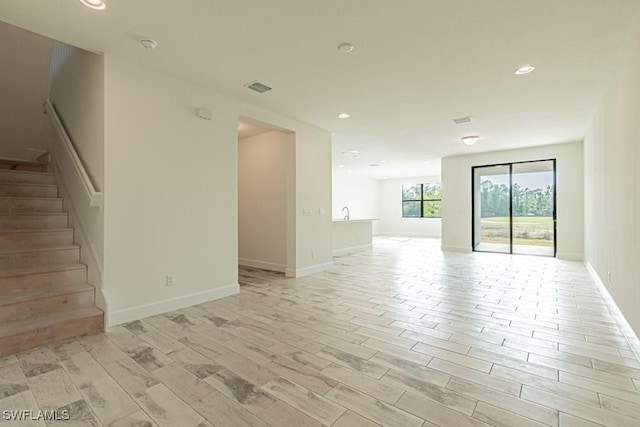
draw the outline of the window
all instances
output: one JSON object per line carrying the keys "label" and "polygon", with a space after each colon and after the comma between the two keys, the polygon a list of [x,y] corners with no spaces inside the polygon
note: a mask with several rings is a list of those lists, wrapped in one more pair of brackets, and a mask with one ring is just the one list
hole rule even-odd
{"label": "window", "polygon": [[442,192],[440,183],[427,183],[425,184],[403,185],[402,190],[402,216],[410,218],[440,218],[442,205]]}

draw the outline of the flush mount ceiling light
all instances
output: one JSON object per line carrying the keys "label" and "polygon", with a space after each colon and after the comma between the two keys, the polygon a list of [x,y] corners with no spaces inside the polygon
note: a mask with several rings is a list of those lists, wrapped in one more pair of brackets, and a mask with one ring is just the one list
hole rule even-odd
{"label": "flush mount ceiling light", "polygon": [[101,0],[80,0],[81,3],[86,6],[92,9],[99,10],[103,10],[106,8],[106,4]]}
{"label": "flush mount ceiling light", "polygon": [[359,154],[362,153],[358,150],[351,150],[347,151],[342,151],[341,154],[344,155],[350,155],[353,157],[359,157]]}
{"label": "flush mount ceiling light", "polygon": [[151,39],[146,38],[140,40],[141,45],[146,49],[152,50],[156,48],[158,45],[159,44],[155,41]]}
{"label": "flush mount ceiling light", "polygon": [[338,49],[341,53],[346,54],[350,53],[354,50],[354,46],[352,44],[345,42],[338,45]]}
{"label": "flush mount ceiling light", "polygon": [[535,66],[531,65],[525,65],[527,66],[523,66],[517,69],[515,72],[516,75],[521,75],[528,74],[534,71],[535,70]]}
{"label": "flush mount ceiling light", "polygon": [[350,117],[351,116],[347,113],[340,113],[339,115],[338,113],[338,118],[342,119],[346,119]]}
{"label": "flush mount ceiling light", "polygon": [[475,144],[479,139],[479,136],[466,136],[461,138],[464,144],[468,145],[466,146],[471,146]]}

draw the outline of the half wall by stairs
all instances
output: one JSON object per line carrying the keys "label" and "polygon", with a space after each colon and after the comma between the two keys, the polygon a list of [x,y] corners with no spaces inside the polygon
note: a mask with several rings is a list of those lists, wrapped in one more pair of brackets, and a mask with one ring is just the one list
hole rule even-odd
{"label": "half wall by stairs", "polygon": [[103,330],[103,312],[95,306],[95,288],[87,282],[87,267],[80,263],[80,247],[73,243],[73,229],[68,228],[68,215],[63,210],[63,200],[58,197],[58,189],[53,174],[45,171],[47,167],[38,163],[18,162],[0,160],[0,357],[32,348],[41,344],[96,332]]}

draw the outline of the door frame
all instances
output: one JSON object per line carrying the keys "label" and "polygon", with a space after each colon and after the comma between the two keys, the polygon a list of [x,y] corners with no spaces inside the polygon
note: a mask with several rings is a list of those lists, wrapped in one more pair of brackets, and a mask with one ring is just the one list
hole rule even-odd
{"label": "door frame", "polygon": [[520,164],[542,162],[552,162],[553,174],[553,256],[555,259],[557,252],[557,169],[557,158],[544,159],[524,161],[497,163],[471,166],[471,189],[472,193],[471,198],[471,246],[472,252],[503,253],[505,252],[480,251],[476,251],[475,232],[475,200],[476,196],[475,185],[475,169],[480,168],[500,166],[509,166],[509,228],[510,232],[509,241],[509,250],[508,254],[514,255],[513,250],[513,164]]}

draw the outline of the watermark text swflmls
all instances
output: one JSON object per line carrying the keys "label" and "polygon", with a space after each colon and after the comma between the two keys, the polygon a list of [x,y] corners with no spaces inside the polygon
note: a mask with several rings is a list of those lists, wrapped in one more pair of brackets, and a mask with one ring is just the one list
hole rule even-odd
{"label": "watermark text swflmls", "polygon": [[35,411],[31,410],[2,410],[2,420],[24,421],[26,420],[65,421],[70,419],[69,410],[39,410]]}

